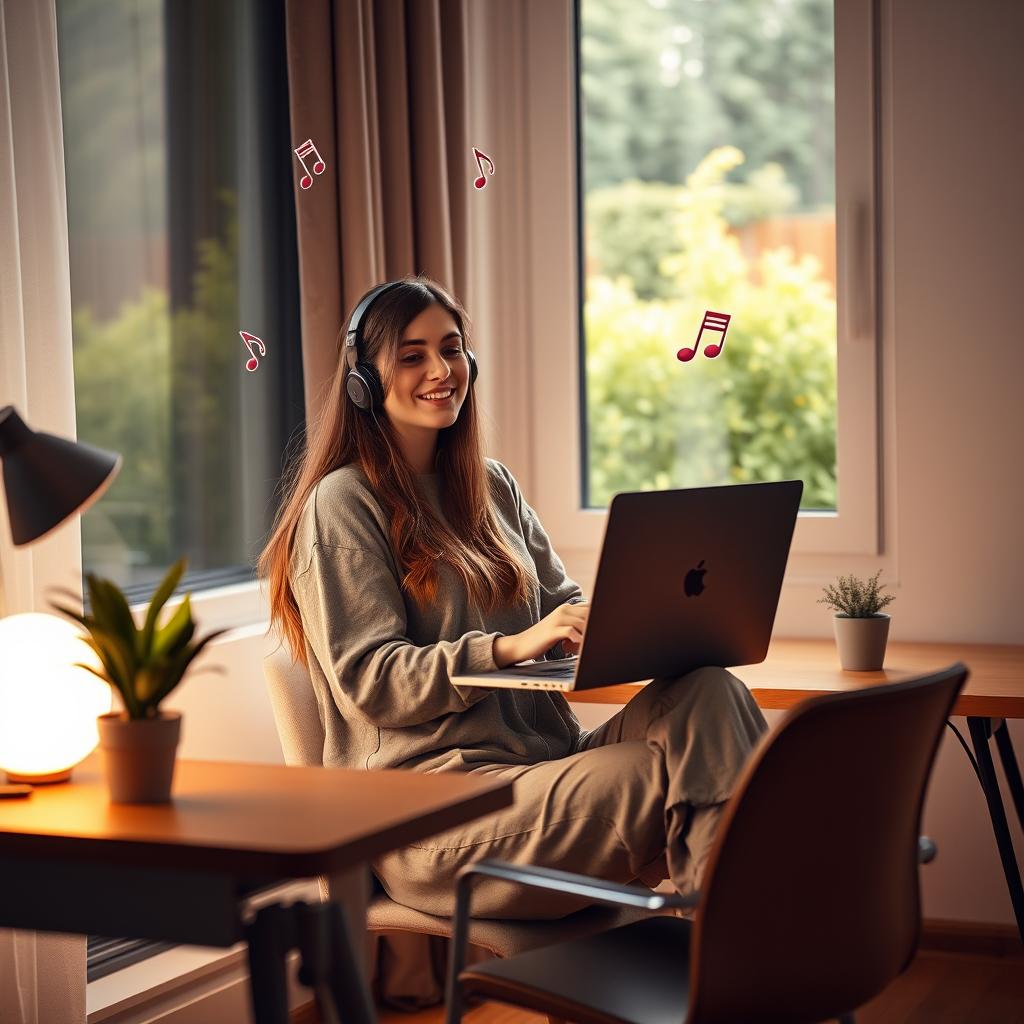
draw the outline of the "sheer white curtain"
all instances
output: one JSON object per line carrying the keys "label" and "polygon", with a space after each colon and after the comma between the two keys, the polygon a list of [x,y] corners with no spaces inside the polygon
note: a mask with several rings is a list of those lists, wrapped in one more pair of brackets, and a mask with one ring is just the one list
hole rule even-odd
{"label": "sheer white curtain", "polygon": [[[0,0],[0,405],[13,404],[32,427],[75,438],[75,420],[66,203],[55,10],[53,0]],[[0,929],[0,1023],[5,1024],[83,1024],[86,1020],[86,937]],[[52,585],[80,587],[81,549],[77,517],[34,546],[14,549],[5,507],[0,512],[0,564],[4,612],[48,611],[42,592]],[[4,887],[19,884],[17,878],[0,878],[0,902]]]}

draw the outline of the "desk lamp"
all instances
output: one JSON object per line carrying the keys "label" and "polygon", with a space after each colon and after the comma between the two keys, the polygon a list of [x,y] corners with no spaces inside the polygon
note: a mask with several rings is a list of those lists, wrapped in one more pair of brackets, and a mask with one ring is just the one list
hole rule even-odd
{"label": "desk lamp", "polygon": [[[53,615],[29,613],[0,618],[0,769],[7,773],[8,781],[36,783],[67,781],[73,768],[98,745],[97,716],[111,710],[112,696],[109,686],[84,669],[72,666],[75,660],[89,663],[90,652],[80,640],[81,631]],[[11,405],[0,408],[0,454],[12,538],[16,547],[30,544],[50,533],[76,512],[84,511],[105,492],[123,464],[120,454],[30,429]]]}

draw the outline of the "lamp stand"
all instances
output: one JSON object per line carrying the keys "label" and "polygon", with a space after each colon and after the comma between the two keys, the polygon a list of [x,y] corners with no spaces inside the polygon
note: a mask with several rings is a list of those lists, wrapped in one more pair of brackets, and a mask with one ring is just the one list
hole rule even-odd
{"label": "lamp stand", "polygon": [[42,775],[23,775],[15,773],[5,772],[9,784],[28,784],[32,785],[60,783],[69,781],[71,777],[71,769],[65,769],[65,770],[53,773]]}

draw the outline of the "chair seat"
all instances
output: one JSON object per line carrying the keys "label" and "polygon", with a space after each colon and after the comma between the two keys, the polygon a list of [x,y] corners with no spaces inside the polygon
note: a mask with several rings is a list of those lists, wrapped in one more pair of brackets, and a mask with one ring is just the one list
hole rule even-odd
{"label": "chair seat", "polygon": [[686,1018],[689,1006],[691,922],[677,917],[655,916],[598,934],[587,935],[503,959],[476,963],[459,974],[463,992],[508,1002],[580,1024],[681,1024]]}
{"label": "chair seat", "polygon": [[[649,918],[650,911],[594,905],[560,919],[545,921],[518,921],[502,919],[471,919],[468,937],[470,944],[486,949],[503,958],[534,949],[612,929]],[[427,914],[399,904],[381,892],[372,897],[368,907],[367,924],[368,931],[411,931],[450,938],[452,933],[451,919]]]}

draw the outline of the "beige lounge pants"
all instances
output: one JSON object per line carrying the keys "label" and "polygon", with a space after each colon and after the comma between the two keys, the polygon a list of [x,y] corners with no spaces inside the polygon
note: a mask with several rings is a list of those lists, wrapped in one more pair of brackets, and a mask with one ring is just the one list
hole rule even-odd
{"label": "beige lounge pants", "polygon": [[[393,900],[432,915],[450,916],[454,909],[455,877],[460,867],[482,858],[496,858],[520,864],[556,868],[624,883],[637,880],[653,888],[668,877],[680,893],[698,889],[721,811],[754,747],[767,731],[766,721],[745,685],[727,670],[708,666],[679,677],[654,679],[608,722],[581,737],[577,751],[565,757],[524,766],[491,765],[474,769],[474,773],[514,780],[514,805],[375,860],[373,869]],[[587,901],[490,879],[480,879],[474,887],[472,916],[514,919],[557,919],[584,907]]]}

